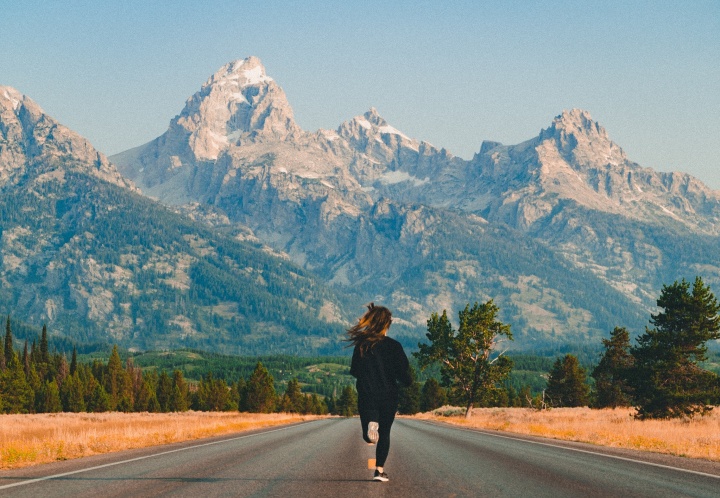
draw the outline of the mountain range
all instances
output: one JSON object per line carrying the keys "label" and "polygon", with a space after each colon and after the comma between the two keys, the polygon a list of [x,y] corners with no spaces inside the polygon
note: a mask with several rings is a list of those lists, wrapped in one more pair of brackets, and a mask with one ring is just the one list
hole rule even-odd
{"label": "mountain range", "polygon": [[[87,340],[105,338],[136,348],[201,347],[238,348],[253,351],[324,352],[339,348],[341,332],[370,300],[384,304],[394,311],[393,334],[412,347],[421,339],[429,314],[447,309],[453,317],[465,304],[493,298],[515,334],[514,349],[534,349],[561,344],[594,342],[618,325],[638,330],[646,324],[663,284],[700,274],[711,287],[720,283],[720,269],[716,256],[720,243],[720,195],[687,174],[657,172],[633,163],[586,110],[565,110],[534,138],[514,146],[485,140],[470,161],[403,134],[372,109],[331,130],[305,131],[298,126],[284,92],[254,56],[224,65],[190,98],[164,134],[146,144],[108,158],[44,114],[32,101],[10,88],[0,86],[0,191],[2,195],[2,293],[0,305],[30,322],[47,322],[60,334]],[[250,306],[247,295],[260,296]]]}

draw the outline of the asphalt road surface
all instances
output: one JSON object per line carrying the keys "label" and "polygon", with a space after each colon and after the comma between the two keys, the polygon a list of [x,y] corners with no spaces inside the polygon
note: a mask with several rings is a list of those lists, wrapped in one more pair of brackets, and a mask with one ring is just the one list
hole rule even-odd
{"label": "asphalt road surface", "polygon": [[594,446],[465,429],[407,419],[398,419],[393,427],[391,452],[385,468],[391,480],[386,483],[372,481],[372,470],[367,470],[367,458],[374,458],[374,448],[361,441],[359,420],[334,418],[210,439],[123,452],[0,472],[0,496],[49,497],[139,497],[160,496],[208,498],[222,496],[333,497],[390,496],[396,497],[491,496],[525,497],[646,496],[651,497],[720,496],[720,464],[618,450],[606,450]]}

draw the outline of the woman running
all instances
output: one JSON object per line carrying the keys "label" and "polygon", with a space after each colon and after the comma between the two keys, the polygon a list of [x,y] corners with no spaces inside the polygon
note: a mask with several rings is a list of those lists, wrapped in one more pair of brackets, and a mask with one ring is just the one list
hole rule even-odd
{"label": "woman running", "polygon": [[376,468],[373,480],[388,482],[388,476],[384,471],[384,465],[389,452],[390,440],[390,432],[398,406],[398,381],[408,387],[412,382],[407,357],[400,343],[386,335],[392,321],[392,314],[387,308],[369,303],[367,312],[361,317],[356,325],[347,331],[348,340],[354,347],[350,373],[357,379],[358,402],[363,438],[367,443],[376,444]]}

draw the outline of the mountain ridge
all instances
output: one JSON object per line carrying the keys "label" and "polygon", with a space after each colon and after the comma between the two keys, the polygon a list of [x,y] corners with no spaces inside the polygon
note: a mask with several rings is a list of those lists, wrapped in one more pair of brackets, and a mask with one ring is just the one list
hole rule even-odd
{"label": "mountain ridge", "polygon": [[[565,110],[535,137],[514,146],[486,141],[469,162],[402,133],[372,108],[331,129],[229,143],[215,162],[196,166],[193,183],[183,187],[191,200],[215,207],[235,222],[247,225],[262,241],[287,254],[297,263],[319,274],[334,286],[348,290],[356,283],[366,293],[382,299],[407,314],[412,310],[426,315],[440,307],[455,309],[474,296],[459,289],[475,288],[470,275],[445,278],[434,270],[420,270],[424,278],[440,279],[444,283],[425,294],[409,289],[405,281],[414,264],[412,245],[430,244],[433,236],[410,236],[409,226],[421,226],[416,233],[439,233],[435,225],[455,212],[484,224],[504,224],[518,231],[505,234],[520,241],[525,235],[549,247],[577,270],[589,271],[599,281],[591,285],[609,285],[636,306],[636,315],[653,310],[652,296],[662,284],[667,265],[652,263],[650,253],[676,259],[678,253],[647,243],[648,255],[622,256],[637,241],[612,226],[633,226],[633,237],[665,225],[678,237],[688,234],[717,237],[720,196],[686,174],[661,174],[633,163],[586,110]],[[513,298],[508,287],[500,301],[510,308],[524,310],[512,319],[519,323],[532,323],[533,313],[557,314]],[[451,251],[438,256],[433,266],[453,266]],[[197,176],[212,171],[213,181],[198,189]],[[159,198],[177,204],[180,198],[168,189]],[[565,313],[590,316],[605,312],[576,309]],[[460,241],[473,236],[456,231],[447,235]],[[134,167],[117,156],[121,171],[132,171]],[[557,289],[563,303],[571,301],[566,289]],[[377,263],[383,254],[391,254],[393,264]],[[594,333],[613,324],[593,325]],[[519,280],[530,283],[534,277],[530,273]],[[582,240],[589,235],[592,251]],[[497,273],[489,280],[502,281]],[[162,137],[172,136],[171,127]],[[553,263],[559,272],[562,263]]]}
{"label": "mountain ridge", "polygon": [[[420,339],[429,313],[447,309],[452,315],[469,302],[492,299],[500,306],[503,320],[512,325],[519,350],[541,345],[597,340],[618,325],[641,329],[663,284],[702,273],[709,284],[720,284],[720,265],[710,257],[720,249],[720,195],[685,173],[659,173],[635,164],[586,110],[565,110],[535,137],[514,146],[486,140],[470,161],[410,137],[394,127],[373,108],[340,124],[335,130],[303,131],[295,122],[284,91],[265,71],[259,59],[251,57],[226,64],[209,78],[171,121],[166,132],[148,143],[111,157],[104,174],[117,171],[124,176],[113,188],[141,193],[166,205],[178,223],[189,218],[203,223],[191,229],[206,234],[200,247],[181,240],[174,245],[185,247],[181,261],[195,261],[193,277],[162,255],[163,265],[196,280],[203,299],[222,301],[201,311],[217,323],[200,339],[226,348],[237,312],[227,311],[224,287],[249,286],[233,257],[207,258],[206,248],[246,241],[306,272],[306,287],[294,287],[286,277],[274,291],[291,299],[281,309],[309,309],[309,316],[323,332],[313,335],[295,321],[289,327],[281,316],[248,322],[250,328],[266,327],[272,339],[258,342],[256,331],[239,341],[249,347],[327,348],[336,347],[327,324],[347,324],[365,301],[383,302],[394,310],[394,334],[411,347]],[[26,220],[24,231],[17,227],[0,235],[4,245],[3,270],[25,268],[12,277],[45,280],[40,266],[27,263],[28,244],[33,232]],[[28,176],[40,196],[50,192],[39,178],[54,178],[69,163],[73,173],[97,177],[90,154],[87,161],[50,151],[35,162],[22,155],[26,173],[34,163],[49,177]],[[185,311],[176,315],[154,314],[157,329],[183,330],[195,319]],[[101,206],[71,201],[65,191],[54,213],[102,212]],[[18,136],[5,135],[0,157],[18,157]],[[31,184],[19,175],[7,173],[6,192]],[[86,261],[74,278],[85,279],[101,270]],[[4,113],[15,112],[22,101],[8,91]],[[113,299],[94,299],[100,308],[112,309]],[[29,309],[43,317],[50,315],[36,306]],[[99,285],[96,292],[114,294],[113,290]],[[242,293],[232,292],[231,303],[242,299]],[[137,223],[153,227],[150,216]],[[83,287],[86,299],[94,296],[89,287]],[[277,270],[283,276],[299,271]],[[209,287],[206,281],[227,282]],[[149,327],[138,334],[154,334]]]}
{"label": "mountain ridge", "polygon": [[32,325],[47,324],[52,333],[83,343],[112,342],[134,349],[170,349],[180,347],[220,348],[254,355],[271,351],[288,353],[337,352],[345,316],[340,299],[314,276],[263,245],[247,230],[225,234],[144,196],[84,139],[47,116],[36,104],[16,91],[0,88],[0,153],[3,178],[0,186],[0,308]]}

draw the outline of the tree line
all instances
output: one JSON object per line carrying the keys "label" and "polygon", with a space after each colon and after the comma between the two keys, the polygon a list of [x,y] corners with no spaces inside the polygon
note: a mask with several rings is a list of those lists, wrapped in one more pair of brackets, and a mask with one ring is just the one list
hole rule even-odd
{"label": "tree line", "polygon": [[95,359],[89,363],[78,362],[76,347],[69,362],[64,354],[49,351],[47,328],[43,327],[39,340],[28,345],[27,339],[21,354],[15,350],[10,318],[6,322],[3,351],[0,355],[0,413],[109,412],[178,412],[190,410],[207,411],[235,411],[267,413],[275,411],[308,414],[322,414],[353,411],[345,405],[354,401],[342,396],[338,399],[303,393],[296,378],[289,381],[283,395],[276,392],[273,377],[260,361],[247,379],[241,376],[234,382],[215,378],[210,371],[197,382],[186,381],[181,370],[175,369],[171,374],[165,370],[145,369],[135,366],[131,357],[123,364],[117,346],[114,346],[107,363]]}
{"label": "tree line", "polygon": [[[467,307],[459,313],[459,329],[455,330],[446,313],[432,315],[428,321],[427,343],[419,344],[415,357],[427,380],[420,384],[413,369],[413,384],[400,390],[399,413],[408,414],[432,410],[447,404],[464,404],[468,417],[473,407],[508,406],[540,408],[586,406],[597,408],[628,406],[637,408],[637,418],[689,417],[710,411],[713,405],[720,404],[720,377],[700,366],[707,358],[707,341],[720,339],[720,304],[699,276],[692,285],[684,280],[664,286],[657,302],[660,313],[650,315],[650,325],[632,346],[627,328],[617,327],[602,341],[603,349],[598,364],[590,371],[591,382],[576,355],[567,354],[555,360],[548,372],[545,388],[540,394],[526,384],[518,389],[508,381],[515,363],[502,344],[513,339],[510,327],[497,319],[499,309],[492,301]],[[15,351],[10,321],[8,316],[3,353],[0,357],[0,413],[87,412],[117,411],[158,412],[193,410],[209,411],[236,410],[250,412],[290,412],[352,416],[357,413],[357,394],[352,385],[336,386],[330,394],[303,393],[297,377],[288,380],[283,395],[276,391],[274,378],[259,360],[247,378],[236,371],[234,382],[228,372],[208,372],[197,382],[186,381],[181,370],[140,369],[129,356],[124,365],[115,345],[107,362],[78,363],[75,347],[69,363],[64,354],[49,352],[46,326],[42,330],[38,345],[25,343],[22,353]],[[520,363],[546,365],[546,359],[518,357]]]}
{"label": "tree line", "polygon": [[420,343],[416,355],[421,368],[439,364],[442,384],[451,402],[465,404],[467,417],[474,406],[528,406],[536,408],[589,406],[599,408],[626,406],[635,408],[639,419],[688,417],[705,414],[720,402],[720,376],[700,366],[708,357],[707,341],[720,339],[720,304],[699,276],[692,284],[684,280],[663,286],[657,305],[662,311],[651,315],[650,324],[632,346],[627,328],[617,326],[607,339],[602,340],[604,349],[598,363],[591,372],[594,385],[589,384],[586,370],[572,353],[556,359],[548,373],[547,385],[542,394],[532,395],[526,386],[519,393],[506,383],[514,363],[497,348],[502,339],[513,340],[509,327],[496,319],[498,309],[492,301],[467,307],[459,313],[460,325],[456,332],[444,311],[442,315],[434,313],[428,321],[427,344]]}

